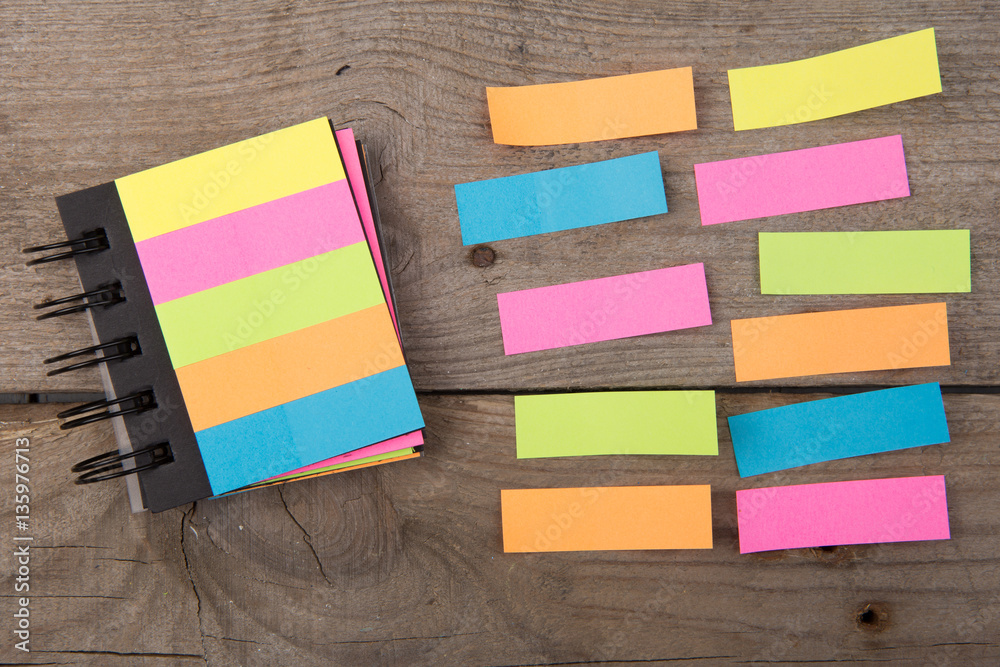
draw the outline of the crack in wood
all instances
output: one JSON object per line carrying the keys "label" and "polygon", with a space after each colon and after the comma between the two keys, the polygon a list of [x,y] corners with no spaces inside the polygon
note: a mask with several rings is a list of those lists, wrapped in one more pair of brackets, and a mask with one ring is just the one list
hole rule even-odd
{"label": "crack in wood", "polygon": [[304,537],[304,541],[315,558],[320,573],[328,585],[332,587],[333,583],[330,579],[325,571],[323,564],[319,556],[312,543],[310,535],[296,518],[290,510],[284,498],[282,489],[279,485],[277,488],[279,497],[286,512],[295,524],[302,532]]}

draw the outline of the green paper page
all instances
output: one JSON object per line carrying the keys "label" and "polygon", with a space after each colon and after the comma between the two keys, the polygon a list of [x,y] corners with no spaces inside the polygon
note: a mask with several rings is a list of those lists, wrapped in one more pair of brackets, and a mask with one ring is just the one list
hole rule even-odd
{"label": "green paper page", "polygon": [[838,294],[891,294],[971,292],[970,230],[925,230],[916,231],[759,233],[759,248],[761,293],[805,295]]}
{"label": "green paper page", "polygon": [[718,455],[718,442],[714,391],[628,391],[515,396],[515,411],[517,458],[534,458],[593,455]]}

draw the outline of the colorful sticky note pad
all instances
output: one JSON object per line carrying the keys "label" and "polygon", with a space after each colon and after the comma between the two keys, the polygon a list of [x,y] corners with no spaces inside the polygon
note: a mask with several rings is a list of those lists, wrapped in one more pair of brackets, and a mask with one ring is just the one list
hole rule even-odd
{"label": "colorful sticky note pad", "polygon": [[935,39],[934,28],[920,31],[820,56],[787,63],[729,70],[728,74],[735,131],[793,124],[832,117],[932,94],[942,92]]}
{"label": "colorful sticky note pad", "polygon": [[736,492],[740,553],[747,553],[794,548],[949,539],[950,535],[944,476],[923,476],[917,477],[865,480],[740,490]]}
{"label": "colorful sticky note pad", "polygon": [[971,292],[970,230],[918,230],[914,231],[759,233],[761,294],[873,294]]}
{"label": "colorful sticky note pad", "polygon": [[714,391],[627,391],[515,396],[515,413],[517,458],[562,457],[566,456],[654,454],[667,455],[718,455],[717,429]]}
{"label": "colorful sticky note pad", "polygon": [[932,383],[863,393],[789,405],[727,418],[740,477],[763,474],[820,462],[895,450],[949,442],[950,438],[939,383]]}
{"label": "colorful sticky note pad", "polygon": [[322,118],[118,179],[115,184],[155,310],[155,316],[180,391],[212,493],[221,494],[279,476],[320,472],[350,462],[347,453],[360,460],[395,452],[400,456],[413,454],[423,422],[347,173],[328,119]]}
{"label": "colorful sticky note pad", "polygon": [[528,146],[578,143],[697,129],[692,68],[680,68],[571,82],[509,87],[486,87],[494,142],[500,144]]}
{"label": "colorful sticky note pad", "polygon": [[822,312],[732,320],[731,325],[736,381],[747,381],[835,373],[950,365],[946,303],[925,304]]}
{"label": "colorful sticky note pad", "polygon": [[637,155],[526,174],[455,185],[455,191],[463,244],[475,244],[633,219],[668,212],[658,153],[654,151]]}
{"label": "colorful sticky note pad", "polygon": [[707,325],[712,323],[703,264],[699,263],[630,274],[498,294],[497,298],[505,353],[509,355]]}
{"label": "colorful sticky note pad", "polygon": [[702,225],[707,225],[905,197],[910,195],[901,135],[879,138],[694,165]]}
{"label": "colorful sticky note pad", "polygon": [[504,552],[542,552],[655,549],[712,549],[710,489],[708,485],[684,486],[643,486],[501,490],[501,503]]}

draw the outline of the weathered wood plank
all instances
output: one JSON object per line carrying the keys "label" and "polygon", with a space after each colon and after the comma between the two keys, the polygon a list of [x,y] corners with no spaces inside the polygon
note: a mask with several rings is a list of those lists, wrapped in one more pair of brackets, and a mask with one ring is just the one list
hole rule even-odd
{"label": "weathered wood plank", "polygon": [[[188,664],[185,658],[153,658],[148,655],[205,656],[210,665],[444,664],[511,665],[675,660],[687,664],[737,664],[749,661],[879,661],[905,665],[993,664],[1000,658],[1000,571],[996,465],[1000,464],[1000,396],[945,395],[952,443],[837,462],[741,481],[737,476],[724,416],[824,396],[817,394],[719,394],[720,455],[716,457],[624,457],[518,461],[515,457],[512,399],[494,395],[422,397],[428,425],[428,455],[418,460],[200,503],[182,512],[129,518],[121,490],[113,485],[68,487],[67,463],[108,446],[107,433],[99,428],[63,436],[54,426],[51,406],[4,407],[2,413],[5,452],[15,436],[31,437],[35,549],[32,661],[111,664],[116,653],[145,653],[147,664]],[[953,539],[948,541],[793,550],[745,556],[738,554],[734,493],[737,488],[922,474],[945,474]],[[500,536],[499,488],[678,483],[711,483],[715,548],[709,551],[503,554]],[[4,552],[2,585],[11,591],[10,554]],[[9,532],[12,508],[5,504],[0,522]]]}
{"label": "weathered wood plank", "polygon": [[[115,448],[110,429],[99,428],[70,431],[59,431],[55,405],[0,406],[0,439],[7,482],[0,520],[6,548],[0,551],[0,580],[5,601],[3,663],[37,662],[46,664],[155,665],[203,663],[202,639],[198,630],[198,601],[190,579],[180,541],[183,513],[179,510],[156,516],[130,514],[123,484],[106,483],[83,487],[73,485],[72,463]],[[24,447],[19,438],[28,438],[30,509],[27,530],[19,530],[15,523],[15,447]],[[14,649],[12,616],[22,595],[30,598],[30,654]],[[27,544],[30,554],[30,575],[18,582],[14,550]],[[30,590],[14,590],[19,583],[28,584]],[[24,536],[34,538],[29,541],[13,541]]]}
{"label": "weathered wood plank", "polygon": [[[855,1],[823,9],[786,0],[777,4],[636,2],[402,3],[219,2],[197,7],[146,0],[127,4],[27,1],[0,8],[4,65],[0,70],[0,206],[4,211],[0,292],[9,298],[0,315],[2,392],[99,390],[96,373],[46,378],[40,361],[54,349],[70,349],[90,342],[83,320],[34,323],[29,304],[73,290],[76,279],[70,266],[24,269],[16,252],[22,246],[59,235],[53,196],[322,114],[356,127],[378,160],[380,198],[408,353],[417,385],[424,390],[610,386],[728,386],[734,383],[728,328],[729,319],[810,310],[926,302],[939,296],[763,297],[758,294],[755,233],[759,230],[973,229],[973,295],[944,295],[949,307],[953,361],[951,368],[842,375],[793,381],[802,385],[941,381],[947,384],[995,384],[998,378],[1000,303],[996,296],[998,178],[994,150],[1000,131],[996,62],[1000,59],[1000,17],[990,5],[968,1],[939,6]],[[662,217],[492,244],[498,259],[488,268],[474,267],[461,244],[452,184],[659,149],[671,211]],[[740,133],[732,132],[725,69],[812,56],[929,26],[937,28],[944,94],[816,123]],[[497,292],[697,261],[705,261],[716,324],[708,328],[504,358],[495,303]],[[913,195],[908,199],[701,229],[691,167],[696,162],[894,134],[903,133]],[[551,148],[515,148],[492,145],[483,86],[569,80],[686,65],[694,66],[700,130],[690,133]]]}

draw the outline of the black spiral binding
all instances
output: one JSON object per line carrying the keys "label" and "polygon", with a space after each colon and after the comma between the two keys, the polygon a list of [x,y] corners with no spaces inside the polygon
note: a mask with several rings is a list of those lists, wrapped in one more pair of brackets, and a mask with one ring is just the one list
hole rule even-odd
{"label": "black spiral binding", "polygon": [[36,317],[37,321],[88,310],[99,306],[106,307],[125,301],[125,297],[120,282],[115,282],[101,286],[97,289],[36,304],[33,308],[38,309],[50,308],[54,306],[75,303],[73,305],[44,313]]}
{"label": "black spiral binding", "polygon": [[[89,354],[95,354],[93,358],[48,371],[47,376],[52,376],[108,362],[127,359],[142,354],[136,336],[128,336],[114,341],[83,348],[43,360],[44,364],[57,363]],[[98,351],[104,352],[103,356],[95,356]]]}
{"label": "black spiral binding", "polygon": [[[152,391],[146,390],[112,400],[104,399],[87,403],[58,413],[56,417],[63,419],[85,415],[63,423],[60,428],[65,430],[115,417],[143,412],[154,409],[157,405]],[[117,411],[110,411],[111,407],[117,407]],[[94,412],[106,408],[103,412]]]}
{"label": "black spiral binding", "polygon": [[64,248],[70,248],[67,251],[34,259],[27,262],[27,267],[56,261],[84,254],[101,251],[110,248],[105,230],[100,228],[83,234],[80,238],[65,241],[24,248],[22,253],[31,253],[42,252]]}
{"label": "black spiral binding", "polygon": [[[87,484],[114,479],[146,470],[152,469],[165,464],[173,462],[174,458],[168,442],[162,442],[125,454],[121,454],[115,450],[81,461],[72,467],[72,472],[83,473],[75,480],[75,484]],[[136,460],[148,456],[148,460],[128,469],[124,467],[123,463],[128,460]]]}

